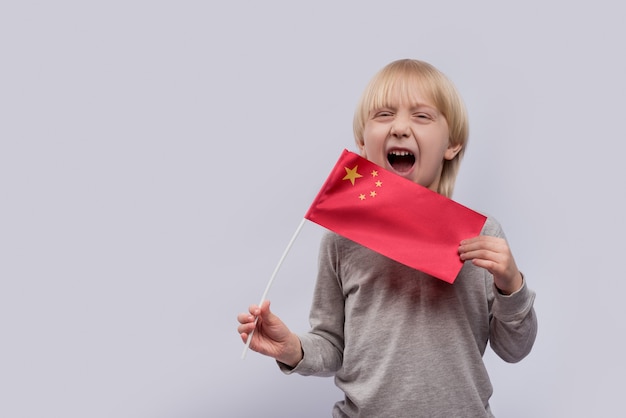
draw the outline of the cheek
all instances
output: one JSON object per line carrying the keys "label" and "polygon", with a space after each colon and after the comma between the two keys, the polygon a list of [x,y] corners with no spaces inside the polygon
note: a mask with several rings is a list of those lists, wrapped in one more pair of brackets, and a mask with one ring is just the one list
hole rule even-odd
{"label": "cheek", "polygon": [[438,131],[433,133],[432,137],[432,141],[430,144],[432,151],[440,155],[444,159],[448,149],[449,149],[449,137],[447,131]]}

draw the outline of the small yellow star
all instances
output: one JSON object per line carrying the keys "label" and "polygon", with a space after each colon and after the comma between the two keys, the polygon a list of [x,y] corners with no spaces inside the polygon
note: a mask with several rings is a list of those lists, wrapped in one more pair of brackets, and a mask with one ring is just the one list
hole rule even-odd
{"label": "small yellow star", "polygon": [[350,180],[353,186],[355,185],[355,179],[363,177],[357,172],[358,166],[357,164],[353,169],[349,169],[346,167],[344,167],[346,171],[346,176],[341,180]]}
{"label": "small yellow star", "polygon": [[377,170],[373,170],[371,174],[373,176],[371,177],[376,177],[378,176],[378,172]]}
{"label": "small yellow star", "polygon": [[376,181],[375,183],[376,187],[382,187],[382,181]]}
{"label": "small yellow star", "polygon": [[370,193],[370,197],[376,197],[377,193],[375,191],[371,191]]}
{"label": "small yellow star", "polygon": [[360,200],[365,200],[366,197],[365,194],[360,194],[359,197]]}

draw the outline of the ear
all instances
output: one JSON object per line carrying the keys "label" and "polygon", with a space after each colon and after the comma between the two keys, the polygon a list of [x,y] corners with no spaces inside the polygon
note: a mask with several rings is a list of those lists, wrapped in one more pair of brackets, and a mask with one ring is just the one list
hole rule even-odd
{"label": "ear", "polygon": [[365,150],[365,146],[364,141],[363,139],[357,139],[356,142],[360,152],[360,156],[364,158],[367,158]]}
{"label": "ear", "polygon": [[451,160],[455,158],[456,156],[461,150],[463,146],[462,144],[458,144],[454,145],[450,144],[446,150],[444,154],[444,159],[447,160]]}

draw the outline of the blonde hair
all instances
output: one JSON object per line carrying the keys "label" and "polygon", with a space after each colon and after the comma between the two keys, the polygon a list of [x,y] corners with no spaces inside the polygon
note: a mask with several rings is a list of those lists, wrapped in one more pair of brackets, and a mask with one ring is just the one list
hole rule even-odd
{"label": "blonde hair", "polygon": [[451,146],[461,145],[460,151],[450,160],[444,160],[442,172],[437,192],[447,197],[452,196],[456,178],[469,136],[469,125],[466,109],[461,97],[453,83],[441,72],[430,64],[422,61],[409,59],[403,59],[392,62],[379,71],[368,84],[357,106],[354,117],[353,126],[355,140],[358,146],[363,145],[363,131],[369,115],[372,110],[389,105],[395,95],[399,92],[402,100],[414,101],[410,94],[417,90],[426,97],[445,117],[449,127],[449,142]]}

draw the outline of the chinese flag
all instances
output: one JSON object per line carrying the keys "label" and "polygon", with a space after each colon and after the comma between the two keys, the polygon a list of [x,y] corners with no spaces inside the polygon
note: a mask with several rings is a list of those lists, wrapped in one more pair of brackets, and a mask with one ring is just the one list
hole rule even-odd
{"label": "chinese flag", "polygon": [[396,261],[450,283],[453,283],[463,264],[458,255],[458,247],[461,240],[479,235],[485,222],[486,217],[426,188],[388,171],[354,153],[344,150],[306,214],[305,218]]}

